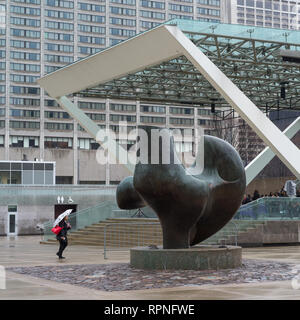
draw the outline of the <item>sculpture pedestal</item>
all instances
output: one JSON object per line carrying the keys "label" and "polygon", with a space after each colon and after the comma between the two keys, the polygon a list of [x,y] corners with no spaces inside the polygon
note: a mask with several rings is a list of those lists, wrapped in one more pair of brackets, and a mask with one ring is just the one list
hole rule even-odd
{"label": "sculpture pedestal", "polygon": [[138,247],[130,250],[130,265],[134,268],[149,270],[214,270],[236,268],[242,266],[242,248],[237,246],[227,246],[224,248],[220,248],[217,246],[201,245],[185,249],[163,249],[159,246],[158,249],[154,249],[146,247]]}

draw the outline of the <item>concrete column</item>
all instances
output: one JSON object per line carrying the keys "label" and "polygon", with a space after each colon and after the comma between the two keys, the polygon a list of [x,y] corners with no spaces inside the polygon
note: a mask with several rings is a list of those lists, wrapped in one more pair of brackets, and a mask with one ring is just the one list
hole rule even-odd
{"label": "concrete column", "polygon": [[198,118],[197,120],[198,116],[198,108],[196,107],[194,107],[194,125],[193,129],[194,129],[193,139],[194,145],[194,149],[195,155],[197,154],[198,150],[198,145],[197,140],[198,142],[198,136],[200,133],[198,130]]}
{"label": "concrete column", "polygon": [[[106,99],[105,103],[106,105],[106,110],[105,115],[106,113],[106,118],[105,122],[106,130],[109,130],[109,116],[110,112],[109,111],[110,99]],[[105,166],[105,172],[106,170],[105,179],[105,184],[108,185],[110,184],[110,166],[108,162]]]}
{"label": "concrete column", "polygon": [[[79,183],[79,165],[78,148],[78,124],[77,122],[74,118],[73,123],[73,184],[76,185]],[[74,97],[74,104],[77,108],[78,104],[78,98],[76,97]]]}
{"label": "concrete column", "polygon": [[[42,87],[40,93],[40,132],[39,143],[40,159],[44,160],[45,156],[44,153],[44,149],[45,133],[44,135],[45,129],[44,131],[45,123],[45,119],[44,115],[45,111],[44,101],[45,95],[45,91]],[[43,33],[45,21],[44,12],[44,1],[41,1],[41,18],[40,16],[41,22],[41,31],[40,52],[40,57],[41,75],[45,75],[44,46],[44,31]]]}
{"label": "concrete column", "polygon": [[136,122],[137,126],[140,125],[140,102],[138,99],[136,102]]}
{"label": "concrete column", "polygon": [[105,35],[106,39],[106,47],[109,47],[110,46],[109,35],[109,27],[110,11],[110,1],[108,0],[105,1],[106,5],[106,10],[105,27],[106,31]]}
{"label": "concrete column", "polygon": [[165,109],[166,113],[165,115],[166,121],[166,128],[170,128],[170,116],[169,109],[169,105],[165,105]]}
{"label": "concrete column", "polygon": [[10,99],[10,0],[6,0],[6,84],[6,95],[5,126],[5,135],[4,139],[5,153],[5,160],[9,160],[9,129]]}

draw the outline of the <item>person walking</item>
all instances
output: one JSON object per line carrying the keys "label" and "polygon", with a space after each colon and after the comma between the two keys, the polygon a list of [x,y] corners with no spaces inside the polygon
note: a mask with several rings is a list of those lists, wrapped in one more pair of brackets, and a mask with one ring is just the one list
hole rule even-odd
{"label": "person walking", "polygon": [[68,221],[68,215],[66,215],[63,220],[60,221],[58,225],[62,228],[60,232],[56,237],[56,238],[59,242],[60,243],[59,250],[56,254],[59,258],[60,259],[64,259],[66,258],[61,255],[67,246],[68,245],[67,232],[71,227],[70,223]]}

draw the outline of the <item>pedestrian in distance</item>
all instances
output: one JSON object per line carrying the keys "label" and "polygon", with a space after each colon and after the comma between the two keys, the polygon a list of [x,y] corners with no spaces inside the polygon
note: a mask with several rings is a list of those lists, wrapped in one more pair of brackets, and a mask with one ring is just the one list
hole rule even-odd
{"label": "pedestrian in distance", "polygon": [[56,238],[59,242],[60,243],[59,250],[56,254],[59,258],[60,259],[64,259],[66,258],[61,255],[67,246],[68,245],[67,232],[71,227],[70,223],[68,221],[68,215],[66,215],[63,220],[60,221],[58,226],[62,228],[60,232],[56,237]]}

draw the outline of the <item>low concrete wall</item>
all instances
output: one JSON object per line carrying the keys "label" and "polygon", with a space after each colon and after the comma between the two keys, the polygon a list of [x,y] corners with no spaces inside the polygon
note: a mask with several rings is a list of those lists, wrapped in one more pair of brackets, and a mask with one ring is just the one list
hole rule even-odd
{"label": "low concrete wall", "polygon": [[278,221],[267,221],[263,224],[254,229],[249,230],[238,235],[238,244],[244,246],[262,245],[273,244],[293,244],[300,243],[300,220],[296,220],[286,221],[280,220]]}
{"label": "low concrete wall", "polygon": [[130,249],[130,264],[133,268],[149,270],[211,270],[228,269],[240,267],[242,263],[242,248],[237,246],[228,246],[225,248],[221,248],[217,246],[197,246],[187,249],[161,249],[163,248],[151,249],[148,247],[141,247]]}

